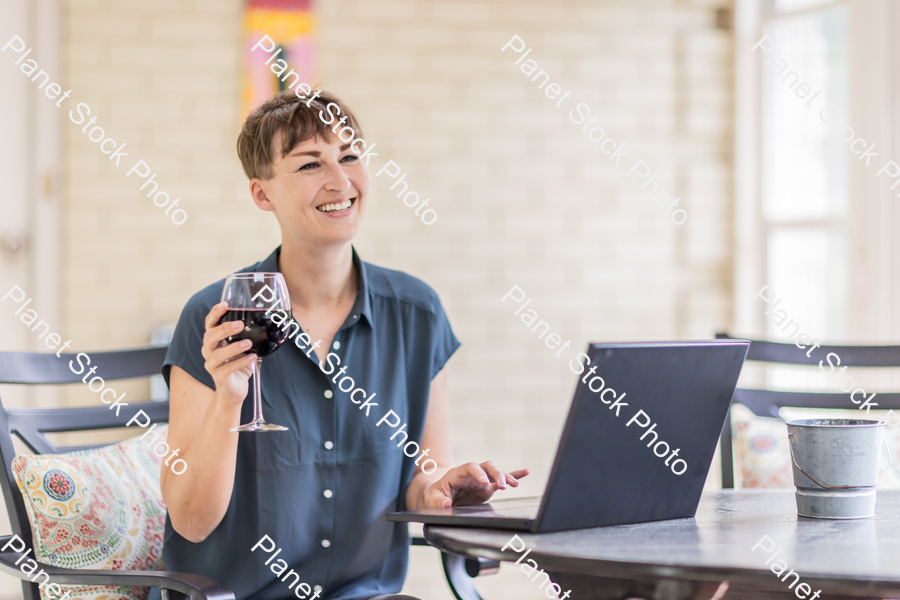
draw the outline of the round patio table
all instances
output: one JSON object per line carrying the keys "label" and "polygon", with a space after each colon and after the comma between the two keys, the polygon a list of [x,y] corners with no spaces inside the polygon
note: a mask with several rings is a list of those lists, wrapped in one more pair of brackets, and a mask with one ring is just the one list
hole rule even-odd
{"label": "round patio table", "polygon": [[[505,565],[518,571],[530,558],[569,594],[571,600],[639,598],[677,600],[768,598],[900,598],[900,490],[878,490],[875,518],[859,520],[826,520],[797,517],[793,488],[789,489],[726,490],[704,494],[694,518],[539,534],[517,533],[531,551],[521,565]],[[425,526],[425,538],[439,549],[464,556],[516,561],[522,554],[502,549],[516,532],[462,527]],[[781,560],[787,565],[780,578],[771,568],[781,569]],[[535,582],[535,598],[543,595]],[[788,575],[791,568],[800,576]]]}

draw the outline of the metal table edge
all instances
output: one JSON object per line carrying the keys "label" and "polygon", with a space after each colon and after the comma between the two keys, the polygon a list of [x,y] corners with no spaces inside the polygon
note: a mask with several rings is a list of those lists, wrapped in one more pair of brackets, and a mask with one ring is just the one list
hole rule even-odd
{"label": "metal table edge", "polygon": [[[532,551],[529,555],[543,570],[602,578],[627,579],[638,581],[650,579],[671,579],[693,581],[729,582],[755,586],[762,591],[783,591],[788,588],[769,569],[749,569],[737,567],[701,567],[642,563],[566,557],[563,563],[558,556]],[[836,593],[862,597],[877,595],[900,598],[900,578],[890,579],[863,577],[848,579],[846,575],[832,577],[810,576],[801,579],[815,589],[822,589],[823,595]],[[442,551],[468,558],[488,558],[503,561],[516,562],[518,555],[510,552],[502,552],[497,548],[474,544],[465,544],[447,536],[450,531],[467,529],[474,530],[478,528],[425,525],[423,533],[426,541]]]}

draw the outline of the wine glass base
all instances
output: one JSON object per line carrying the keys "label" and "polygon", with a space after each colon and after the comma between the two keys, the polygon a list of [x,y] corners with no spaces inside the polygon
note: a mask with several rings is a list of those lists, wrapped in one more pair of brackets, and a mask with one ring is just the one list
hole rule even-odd
{"label": "wine glass base", "polygon": [[255,421],[229,429],[229,431],[236,432],[252,432],[275,431],[288,431],[287,427],[269,423],[264,421]]}

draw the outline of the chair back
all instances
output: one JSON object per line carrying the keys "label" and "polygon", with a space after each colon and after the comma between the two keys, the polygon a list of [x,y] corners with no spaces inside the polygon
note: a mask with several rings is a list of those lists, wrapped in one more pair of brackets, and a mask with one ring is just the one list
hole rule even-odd
{"label": "chair back", "polygon": [[[801,349],[795,344],[752,340],[745,360],[773,364],[816,365],[825,360],[829,353],[836,353],[840,358],[840,365],[854,367],[900,367],[900,346],[831,345],[810,349]],[[733,401],[743,404],[757,416],[779,417],[779,408],[786,407],[845,409],[857,407],[849,401],[849,393],[809,392],[793,392],[762,389],[736,388]],[[734,470],[731,419],[730,409],[720,440],[723,488],[734,488]],[[878,392],[878,409],[900,409],[900,393],[886,393]],[[716,333],[716,339],[733,339],[726,333]]]}
{"label": "chair back", "polygon": [[[168,422],[168,402],[150,402],[130,403],[120,409],[118,415],[97,397],[97,406],[78,408],[35,409],[5,409],[0,398],[0,456],[5,470],[0,482],[13,532],[26,542],[28,548],[33,548],[31,529],[23,498],[18,488],[12,468],[12,462],[16,455],[13,444],[13,434],[35,454],[51,454],[96,448],[100,445],[76,446],[56,446],[47,439],[46,434],[108,429],[122,427],[141,409],[154,422]],[[76,354],[60,354],[0,352],[0,384],[20,384],[35,385],[83,383],[84,375],[74,373],[69,364],[77,365]],[[152,376],[160,372],[168,346],[155,345],[133,349],[105,352],[94,352],[89,355],[91,367],[97,366],[96,374],[108,381]],[[23,581],[24,600],[40,600],[37,583]]]}

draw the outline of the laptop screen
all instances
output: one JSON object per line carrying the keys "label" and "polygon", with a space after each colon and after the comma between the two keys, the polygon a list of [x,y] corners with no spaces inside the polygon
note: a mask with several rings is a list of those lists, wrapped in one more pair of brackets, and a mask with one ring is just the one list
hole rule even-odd
{"label": "laptop screen", "polygon": [[581,371],[541,507],[538,531],[551,531],[694,516],[749,344],[741,340],[689,342],[591,344],[586,354],[579,355]]}

